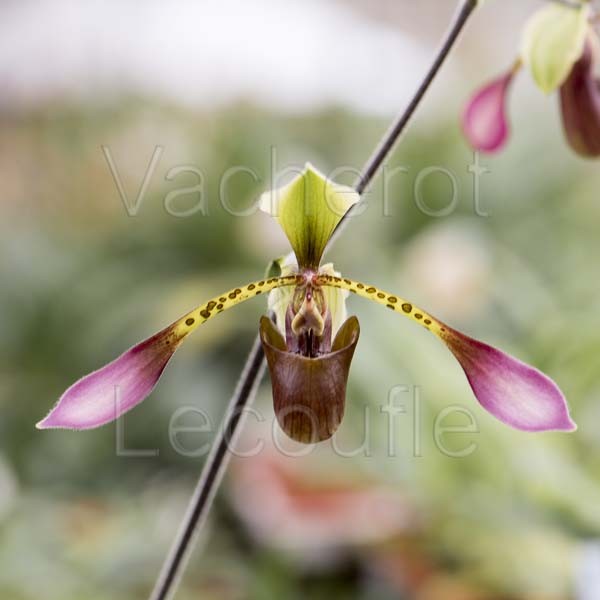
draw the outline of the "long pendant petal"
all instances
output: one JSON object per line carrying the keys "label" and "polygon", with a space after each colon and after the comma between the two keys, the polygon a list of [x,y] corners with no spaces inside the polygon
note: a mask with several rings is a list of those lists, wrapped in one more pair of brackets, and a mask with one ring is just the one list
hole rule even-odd
{"label": "long pendant petal", "polygon": [[184,339],[198,327],[219,313],[245,301],[279,287],[293,285],[299,282],[298,275],[256,281],[242,287],[236,288],[213,298],[192,310],[161,331],[132,347],[106,366],[83,377],[66,390],[49,414],[37,424],[38,429],[53,428],[87,429],[97,427],[114,420],[141,402],[150,394],[171,357]]}
{"label": "long pendant petal", "polygon": [[498,419],[517,429],[528,431],[540,431],[553,430],[572,431],[577,427],[570,417],[566,401],[558,386],[547,376],[538,370],[503,352],[453,329],[430,314],[404,299],[369,285],[343,278],[319,275],[317,284],[341,288],[378,303],[413,320],[427,328],[445,343],[461,365],[478,402]]}

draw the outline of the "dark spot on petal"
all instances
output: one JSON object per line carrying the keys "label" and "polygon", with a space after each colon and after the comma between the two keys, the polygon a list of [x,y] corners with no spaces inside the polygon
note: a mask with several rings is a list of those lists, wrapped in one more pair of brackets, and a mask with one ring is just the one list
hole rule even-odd
{"label": "dark spot on petal", "polygon": [[221,311],[223,309],[223,305],[224,304],[220,303],[219,304],[218,303],[216,307],[217,309],[217,310]]}
{"label": "dark spot on petal", "polygon": [[210,311],[205,310],[202,310],[201,312],[200,310],[200,314],[204,319],[208,319],[210,316]]}
{"label": "dark spot on petal", "polygon": [[423,317],[423,315],[419,313],[415,313],[414,317],[417,319],[422,319]]}
{"label": "dark spot on petal", "polygon": [[427,325],[430,325],[431,324],[431,320],[429,319],[424,319],[424,323]]}
{"label": "dark spot on petal", "polygon": [[378,292],[377,295],[377,297],[381,299],[385,298],[385,294],[381,292]]}
{"label": "dark spot on petal", "polygon": [[255,293],[255,295],[258,295],[262,293],[262,290],[257,290]]}
{"label": "dark spot on petal", "polygon": [[395,310],[395,309],[394,305],[390,304],[387,304],[386,307],[390,309]]}
{"label": "dark spot on petal", "polygon": [[234,299],[236,298],[236,294],[235,292],[231,292],[230,294],[229,292],[229,297],[230,299]]}
{"label": "dark spot on petal", "polygon": [[221,302],[226,302],[227,298],[225,297],[220,297],[219,300]]}
{"label": "dark spot on petal", "polygon": [[256,284],[251,284],[249,285],[248,286],[248,290],[252,291],[253,290],[254,290],[256,286],[254,285]]}
{"label": "dark spot on petal", "polygon": [[263,286],[265,283],[265,281],[259,281],[258,284],[258,286]]}
{"label": "dark spot on petal", "polygon": [[409,303],[403,303],[402,306],[402,310],[406,313],[410,313],[412,310],[412,305]]}
{"label": "dark spot on petal", "polygon": [[195,320],[194,318],[187,318],[185,322],[186,325],[190,326],[194,324]]}
{"label": "dark spot on petal", "polygon": [[376,288],[372,287],[370,287],[366,289],[367,294],[368,293],[371,294],[376,292]]}
{"label": "dark spot on petal", "polygon": [[393,304],[397,303],[397,298],[394,296],[389,296],[388,299],[389,302]]}
{"label": "dark spot on petal", "polygon": [[344,281],[347,285],[351,285],[352,284],[351,280],[347,279],[344,279]]}
{"label": "dark spot on petal", "polygon": [[215,301],[211,301],[207,303],[207,308],[209,311],[215,308],[216,304],[216,302]]}

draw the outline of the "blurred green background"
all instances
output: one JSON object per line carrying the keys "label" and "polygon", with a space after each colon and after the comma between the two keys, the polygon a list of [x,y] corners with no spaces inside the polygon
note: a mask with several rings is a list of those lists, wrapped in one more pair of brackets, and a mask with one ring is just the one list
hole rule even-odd
{"label": "blurred green background", "polygon": [[[0,598],[14,600],[145,599],[179,523],[265,307],[261,299],[238,308],[201,328],[179,351],[151,398],[124,418],[120,433],[113,425],[89,432],[36,431],[34,426],[69,384],[165,325],[202,300],[260,276],[269,260],[288,251],[278,227],[265,215],[235,216],[218,201],[223,174],[236,165],[253,169],[260,179],[238,174],[228,182],[228,197],[236,211],[251,209],[259,193],[270,186],[275,151],[278,171],[309,160],[327,174],[341,166],[360,168],[397,109],[412,90],[451,13],[454,2],[359,2],[251,3],[146,4],[5,3],[0,126]],[[233,461],[179,591],[177,599],[291,598],[588,600],[600,598],[600,423],[599,172],[597,164],[577,160],[564,145],[555,99],[538,96],[523,76],[511,101],[514,136],[507,151],[496,158],[481,157],[479,214],[474,209],[473,157],[460,135],[457,117],[470,90],[512,62],[523,17],[541,3],[525,2],[513,8],[491,1],[482,11],[388,164],[387,186],[380,177],[368,196],[368,209],[351,223],[327,256],[347,275],[400,293],[456,326],[539,367],[556,380],[566,394],[579,429],[575,434],[527,434],[507,429],[477,406],[458,364],[431,335],[390,313],[351,297],[348,310],[361,318],[362,334],[351,371],[345,419],[335,439],[303,454],[280,436],[273,439],[270,388],[265,380],[255,404],[262,420],[249,416],[239,448],[249,449],[261,438],[260,453]],[[132,204],[156,146],[163,148],[136,215],[128,216],[100,146],[107,146]],[[280,47],[275,29],[293,28],[298,10],[321,23],[304,47]],[[170,77],[168,65],[151,68],[182,41],[186,62],[171,65],[192,88],[172,94],[146,84]],[[200,29],[195,47],[166,26],[161,44],[153,46],[148,23],[167,17],[191,22]],[[129,32],[151,75],[143,81],[125,53],[95,59]],[[454,405],[470,410],[477,432],[445,434],[436,445],[433,424],[468,426],[468,414],[441,412]],[[230,55],[248,56],[254,74],[271,69],[271,80],[236,88],[248,71]],[[269,57],[261,64],[251,40],[274,34]],[[382,408],[389,400],[405,410],[390,429]],[[202,32],[220,22],[222,28],[204,57]],[[323,42],[325,34],[338,53],[313,56],[310,46]],[[415,183],[423,169],[434,168],[418,187],[430,215],[415,203]],[[201,194],[167,195],[199,183],[190,166],[202,173]],[[371,40],[389,40],[388,53],[375,62]],[[414,54],[389,56],[403,39]],[[344,65],[344,43],[358,49]],[[174,436],[169,424],[193,429]],[[356,37],[336,42],[350,27]],[[241,43],[231,45],[230,24]],[[333,72],[341,79],[327,88]]]}

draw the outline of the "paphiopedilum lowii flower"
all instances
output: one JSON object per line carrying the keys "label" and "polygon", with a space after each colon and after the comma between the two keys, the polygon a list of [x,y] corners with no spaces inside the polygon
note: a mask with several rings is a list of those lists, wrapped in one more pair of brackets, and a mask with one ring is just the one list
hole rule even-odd
{"label": "paphiopedilum lowii flower", "polygon": [[529,20],[524,30],[520,57],[510,69],[475,92],[466,105],[462,119],[462,128],[469,143],[476,150],[488,153],[497,152],[505,146],[510,136],[508,113],[509,92],[514,78],[522,65],[527,66],[539,88],[547,94],[559,89],[562,119],[566,138],[572,149],[579,155],[590,158],[600,156],[600,83],[596,69],[599,54],[598,39],[590,22],[590,4],[583,3],[567,6],[556,3],[538,10]]}
{"label": "paphiopedilum lowii flower", "polygon": [[330,264],[322,265],[321,259],[331,235],[343,216],[359,198],[352,189],[334,184],[309,165],[287,186],[262,195],[260,207],[276,218],[290,242],[295,258],[277,262],[278,274],[225,292],[199,306],[148,339],[138,344],[104,367],[84,377],[69,388],[38,427],[84,429],[96,427],[112,421],[144,400],[152,391],[170,358],[186,337],[206,321],[242,302],[270,291],[269,305],[276,315],[276,323],[264,315],[260,320],[259,330],[271,376],[275,411],[281,427],[292,438],[301,442],[321,441],[333,435],[342,420],[350,364],[359,339],[359,325],[356,317],[346,318],[346,299],[349,292],[370,300],[427,328],[446,345],[461,365],[479,403],[501,421],[517,429],[529,431],[559,430],[570,431],[576,427],[570,417],[565,399],[556,384],[540,371],[486,344],[457,331],[409,301],[371,285],[352,280],[336,272]]}

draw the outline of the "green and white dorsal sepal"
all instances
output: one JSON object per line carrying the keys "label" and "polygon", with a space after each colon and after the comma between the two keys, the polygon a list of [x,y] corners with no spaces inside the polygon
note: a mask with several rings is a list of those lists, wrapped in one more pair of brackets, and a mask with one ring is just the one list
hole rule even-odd
{"label": "green and white dorsal sepal", "polygon": [[295,255],[300,269],[318,270],[323,254],[331,236],[344,215],[360,198],[357,192],[350,187],[338,184],[330,180],[308,162],[302,171],[288,184],[265,193],[260,197],[259,208],[274,217],[282,228],[288,239]]}

